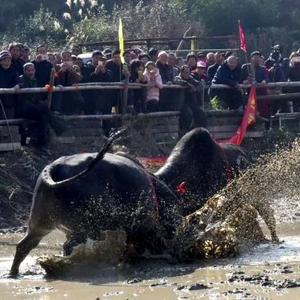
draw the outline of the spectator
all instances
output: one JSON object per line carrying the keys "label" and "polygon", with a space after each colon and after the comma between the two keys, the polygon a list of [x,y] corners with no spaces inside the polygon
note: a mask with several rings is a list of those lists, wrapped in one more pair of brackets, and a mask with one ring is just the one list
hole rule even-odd
{"label": "spectator", "polygon": [[175,54],[171,53],[170,53],[168,57],[168,65],[172,67],[173,69],[173,78],[174,78],[178,75],[180,71],[177,65],[177,59]]}
{"label": "spectator", "polygon": [[184,59],[181,57],[177,57],[177,63],[176,64],[179,69],[180,70],[183,65],[185,65]]}
{"label": "spectator", "polygon": [[269,71],[269,78],[270,82],[283,82],[287,80],[288,67],[288,63],[286,59],[283,59],[282,54],[282,50],[280,46],[281,45],[275,45],[272,49],[272,50],[269,57],[265,62],[266,66]]}
{"label": "spectator", "polygon": [[[58,84],[65,86],[70,86],[77,83],[81,81],[82,77],[80,73],[76,67],[75,69],[72,60],[72,56],[71,51],[65,50],[61,54],[62,60],[62,64],[58,65]],[[63,114],[80,114],[83,110],[83,99],[80,93],[76,91],[77,92],[64,92],[63,96],[60,109]]]}
{"label": "spectator", "polygon": [[[121,60],[120,51],[116,49],[113,53],[112,59],[110,60],[106,63],[106,67],[111,73],[113,82],[119,82],[123,80],[128,76],[129,78],[129,71],[126,65],[123,65]],[[122,108],[123,106],[121,105],[122,101],[122,96],[123,94],[119,92],[121,91],[116,90],[112,91],[112,107],[117,107]],[[122,113],[121,110],[120,113]]]}
{"label": "spectator", "polygon": [[[48,121],[48,107],[47,103],[43,103],[40,98],[41,94],[34,93],[32,94],[26,94],[18,96],[16,116],[27,119],[36,121],[35,132],[35,136],[37,139],[35,146],[43,146],[47,144],[49,138]],[[23,75],[20,76],[19,88],[34,88],[38,87],[36,78],[35,77],[35,67],[33,63],[26,63],[23,68]],[[24,132],[22,130],[21,134],[22,138],[22,142],[24,144],[26,136],[23,136]]]}
{"label": "spectator", "polygon": [[24,62],[21,58],[21,49],[23,46],[22,44],[18,43],[13,43],[9,45],[9,51],[11,55],[11,64],[14,69],[15,67],[16,72],[20,75],[24,74],[23,73],[23,68]]}
{"label": "spectator", "polygon": [[186,59],[186,63],[193,72],[197,67],[197,59],[196,55],[189,53],[191,54],[188,54]]}
{"label": "spectator", "polygon": [[133,51],[136,55],[136,57],[137,57],[144,52],[143,51],[141,48],[134,48]]}
{"label": "spectator", "polygon": [[207,68],[215,64],[215,54],[213,52],[209,52],[208,54],[207,52],[206,58],[206,62]]}
{"label": "spectator", "polygon": [[46,85],[50,82],[51,71],[53,67],[53,66],[48,60],[47,52],[47,48],[43,45],[37,47],[37,51],[35,61],[34,59],[33,63],[35,67],[35,76],[37,80],[37,84],[40,88]]}
{"label": "spectator", "polygon": [[150,61],[157,62],[158,58],[159,51],[157,49],[153,48],[152,47],[149,51],[149,53],[148,53],[150,57]]}
{"label": "spectator", "polygon": [[211,99],[217,97],[220,105],[224,109],[237,109],[241,107],[243,103],[242,98],[241,90],[239,88],[239,84],[241,80],[241,69],[238,63],[238,59],[234,56],[229,56],[223,65],[220,66],[217,71],[212,82],[214,84],[224,84],[229,86],[231,88],[225,89],[211,89],[210,94]]}
{"label": "spectator", "polygon": [[216,52],[215,55],[215,63],[213,65],[209,66],[207,70],[208,80],[211,83],[216,73],[218,68],[224,63],[224,58],[225,60],[224,54],[220,52]]}
{"label": "spectator", "polygon": [[[144,112],[144,108],[145,90],[143,89],[138,89],[136,90],[130,90],[129,93],[129,99],[128,103],[130,107],[129,111],[132,113],[139,113]],[[138,60],[134,60],[131,65],[131,69],[130,82],[133,83],[139,83],[143,84],[147,83],[147,82],[144,75],[145,67],[144,63],[142,61]]]}
{"label": "spectator", "polygon": [[205,53],[203,52],[198,52],[197,55],[197,61],[202,61],[206,62],[207,57]]}
{"label": "spectator", "polygon": [[77,56],[72,54],[71,56],[73,64],[76,64],[77,60]]}
{"label": "spectator", "polygon": [[56,52],[54,53],[55,57],[56,65],[61,64],[62,61],[61,54],[60,52]]}
{"label": "spectator", "polygon": [[192,74],[193,78],[200,82],[202,82],[206,84],[208,82],[208,78],[206,74],[206,63],[202,61],[198,61],[200,62],[197,62],[197,66],[196,70],[192,72]]}
{"label": "spectator", "polygon": [[71,50],[72,54],[73,55],[77,56],[82,53],[82,51],[81,47],[77,45],[73,45]]}
{"label": "spectator", "polygon": [[[101,60],[105,62],[106,61],[101,51],[99,50],[94,50],[92,54],[92,60],[86,64],[81,63],[77,57],[77,63],[75,64],[79,65],[81,74],[82,76],[81,82],[88,83],[86,82],[90,82],[90,78],[91,74],[95,71],[95,69],[98,65],[99,61]],[[88,90],[87,93],[89,92]]]}
{"label": "spectator", "polygon": [[130,50],[126,50],[123,55],[125,63],[129,66],[130,66],[131,60],[131,52]]}
{"label": "spectator", "polygon": [[51,63],[52,67],[55,67],[57,63],[56,62],[56,58],[54,54],[55,53],[49,52],[47,52],[48,61]]}
{"label": "spectator", "polygon": [[[242,79],[243,83],[251,83],[249,84],[255,83],[266,84],[268,81],[268,73],[265,67],[261,65],[261,53],[259,51],[255,51],[250,54],[251,59],[251,62],[242,66]],[[258,111],[262,117],[270,117],[270,101],[266,100],[262,101],[258,101],[257,106]],[[260,88],[258,89],[257,90],[257,95],[260,96],[267,95],[267,89],[265,88]]]}
{"label": "spectator", "polygon": [[233,51],[227,51],[224,56],[225,60],[227,60],[230,56],[234,56],[234,55]]}
{"label": "spectator", "polygon": [[[112,96],[110,91],[104,90],[96,90],[94,91],[88,91],[92,94],[90,98],[91,99],[87,99],[86,104],[86,108],[88,108],[88,113],[105,114],[110,114],[112,107],[111,98]],[[105,63],[105,58],[98,56],[93,56],[93,64],[94,70],[90,76],[90,82],[112,82],[112,75],[110,71],[106,68]]]}
{"label": "spectator", "polygon": [[258,51],[255,51],[250,54],[251,59],[251,63],[244,64],[242,67],[242,81],[245,83],[267,83],[268,81],[268,74],[266,68],[263,66],[261,66],[261,53]]}
{"label": "spectator", "polygon": [[29,62],[30,60],[30,50],[28,46],[25,45],[24,44],[22,48],[21,46],[21,54],[20,59],[25,63]]}
{"label": "spectator", "polygon": [[[289,59],[290,60],[288,76],[288,81],[293,82],[295,82],[300,81],[300,53],[296,52],[292,52]],[[284,92],[289,93],[298,93],[300,92],[300,88],[299,86],[297,87],[288,87],[283,89]],[[300,101],[295,97],[292,102],[294,111],[300,111]]]}
{"label": "spectator", "polygon": [[168,56],[167,52],[163,51],[161,51],[158,56],[158,60],[156,64],[156,65],[159,70],[160,75],[164,84],[168,84],[172,83],[174,79],[173,74],[173,69],[172,67],[168,65]]}
{"label": "spectator", "polygon": [[141,53],[138,57],[138,61],[139,60],[145,65],[149,60],[150,62],[150,57],[149,55],[145,53]]}
{"label": "spectator", "polygon": [[[34,128],[35,130],[37,141],[36,146],[41,147],[45,146],[49,140],[49,123],[58,135],[62,132],[62,126],[52,117],[48,108],[48,103],[42,98],[40,94],[35,93],[33,94],[24,94],[18,97],[18,110],[17,114],[21,117],[27,119],[36,121],[37,123]],[[35,67],[33,63],[26,63],[23,67],[23,74],[20,78],[19,88],[34,88],[38,87],[37,81],[35,77]]]}
{"label": "spectator", "polygon": [[112,58],[111,60],[107,61],[106,67],[112,74],[112,81],[114,82],[118,82],[122,81],[125,77],[125,74],[123,70],[123,65],[121,61],[120,51],[119,50],[115,50],[113,53]]}
{"label": "spectator", "polygon": [[[19,81],[18,78],[18,74],[11,64],[12,60],[10,52],[9,52],[5,50],[0,52],[0,88],[12,88],[17,85]],[[14,117],[15,109],[15,99],[14,95],[0,95],[0,99],[1,99],[3,104],[5,113],[7,118],[12,118]],[[0,119],[3,119],[5,117],[3,112],[1,108],[0,110]]]}
{"label": "spectator", "polygon": [[103,54],[107,60],[110,60],[112,57],[112,50],[110,48],[106,48],[105,50],[104,48]]}
{"label": "spectator", "polygon": [[189,66],[185,65],[181,67],[180,73],[175,79],[175,83],[179,84],[183,86],[188,87],[184,91],[184,102],[182,108],[181,107],[180,126],[181,130],[188,131],[195,127],[206,127],[207,125],[206,117],[203,111],[200,107],[197,100],[200,90],[201,92],[201,87],[200,82],[194,79],[191,75],[191,71]]}
{"label": "spectator", "polygon": [[148,112],[153,112],[158,111],[159,107],[158,104],[159,100],[160,90],[161,89],[163,85],[162,83],[162,79],[159,73],[159,69],[155,66],[155,63],[150,61],[146,64],[146,68],[144,74],[145,79],[150,86],[150,87],[147,88],[147,92],[145,104],[145,111]]}
{"label": "spectator", "polygon": [[131,51],[130,54],[131,61],[138,59],[139,55],[138,55],[133,51]]}
{"label": "spectator", "polygon": [[[299,81],[300,81],[300,53],[294,52],[290,54],[290,60],[288,76],[288,80],[292,82]],[[296,87],[295,92],[299,92],[299,87]]]}

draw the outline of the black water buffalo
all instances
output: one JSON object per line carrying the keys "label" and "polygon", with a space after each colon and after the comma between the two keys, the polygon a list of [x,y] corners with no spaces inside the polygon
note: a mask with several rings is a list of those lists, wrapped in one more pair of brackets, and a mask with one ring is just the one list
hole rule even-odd
{"label": "black water buffalo", "polygon": [[185,209],[184,214],[188,214],[193,212],[203,206],[209,197],[213,195],[222,188],[237,174],[241,164],[246,163],[247,159],[246,155],[239,146],[228,144],[220,144],[215,141],[206,129],[202,128],[196,128],[184,135],[177,144],[171,153],[166,162],[155,174],[159,179],[163,181],[175,192],[181,193],[181,199]]}
{"label": "black water buffalo", "polygon": [[146,171],[140,164],[129,158],[121,155],[106,153],[111,144],[117,136],[115,135],[106,142],[99,153],[76,154],[72,156],[62,157],[45,167],[36,184],[27,232],[24,238],[18,243],[13,263],[9,275],[14,276],[18,274],[20,264],[32,249],[37,246],[41,239],[55,228],[61,229],[66,233],[67,241],[64,246],[64,253],[69,255],[74,246],[84,241],[88,238],[101,239],[101,231],[121,229],[126,231],[128,244],[132,244],[138,248],[139,244],[148,249],[163,248],[162,239],[171,239],[181,221],[181,215],[176,212],[175,205],[178,199],[168,188],[154,176]]}

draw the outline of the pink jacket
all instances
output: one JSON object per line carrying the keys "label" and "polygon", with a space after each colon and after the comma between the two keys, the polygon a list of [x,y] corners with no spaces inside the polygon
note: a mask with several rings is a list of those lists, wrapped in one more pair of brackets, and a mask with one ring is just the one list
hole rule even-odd
{"label": "pink jacket", "polygon": [[151,74],[146,69],[144,73],[145,80],[146,80],[148,84],[152,85],[152,86],[147,88],[147,92],[146,101],[152,100],[156,100],[159,101],[160,90],[163,86],[161,75],[159,74],[159,70],[157,70],[155,74]]}

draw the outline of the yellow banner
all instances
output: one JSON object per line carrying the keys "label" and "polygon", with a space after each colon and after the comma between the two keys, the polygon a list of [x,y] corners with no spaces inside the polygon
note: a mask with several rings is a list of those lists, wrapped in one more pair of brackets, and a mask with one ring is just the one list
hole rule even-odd
{"label": "yellow banner", "polygon": [[124,57],[125,47],[124,42],[123,25],[122,20],[123,19],[119,18],[119,28],[118,32],[119,42],[119,49],[121,53],[121,58],[123,64],[124,62]]}

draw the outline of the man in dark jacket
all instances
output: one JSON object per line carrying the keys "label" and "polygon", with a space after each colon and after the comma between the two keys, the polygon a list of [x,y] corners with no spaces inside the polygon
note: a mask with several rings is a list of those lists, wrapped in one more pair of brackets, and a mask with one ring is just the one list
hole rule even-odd
{"label": "man in dark jacket", "polygon": [[124,75],[123,65],[121,59],[120,51],[119,50],[115,50],[112,55],[112,59],[108,61],[107,60],[106,67],[111,73],[112,75],[112,82],[119,82],[125,79],[125,73]]}
{"label": "man in dark jacket", "polygon": [[[6,52],[5,50],[0,52],[0,88],[12,88],[17,85],[19,81],[18,79],[18,75],[15,69],[15,68],[12,67],[11,62],[11,55],[7,50]],[[16,101],[15,100],[15,95],[0,95],[6,116],[6,117],[10,118],[14,118],[14,113]],[[3,119],[5,117],[3,112],[1,108],[0,110],[0,119]]]}
{"label": "man in dark jacket", "polygon": [[[111,80],[113,82],[120,82],[124,80],[128,76],[129,78],[129,69],[127,65],[122,63],[120,52],[119,50],[115,50],[112,55],[112,59],[108,61],[107,60],[106,66],[105,64],[107,70],[110,71],[112,77]],[[111,105],[119,108],[119,112],[121,112],[122,104],[122,94],[119,90],[115,90],[111,92],[112,96],[112,101]]]}
{"label": "man in dark jacket", "polygon": [[242,81],[246,83],[254,83],[252,82],[261,83],[267,83],[268,81],[268,72],[265,67],[261,65],[261,53],[259,51],[255,51],[250,54],[251,59],[251,63],[244,64],[241,69],[242,73]]}
{"label": "man in dark jacket", "polygon": [[[104,114],[110,114],[112,107],[112,100],[111,102],[112,95],[111,91],[107,90],[95,90],[90,92],[90,98],[86,104],[86,107],[90,110],[85,113],[91,114],[89,113]],[[105,60],[103,56],[93,54],[92,65],[93,71],[89,77],[89,82],[111,82],[113,77],[111,71],[106,68],[105,64]]]}
{"label": "man in dark jacket", "polygon": [[[36,146],[42,146],[46,145],[49,139],[49,129],[48,131],[49,115],[48,106],[46,102],[41,100],[41,96],[36,93],[31,94],[21,94],[18,98],[18,113],[20,117],[27,119],[36,121],[35,127],[36,137],[37,139]],[[34,88],[38,87],[37,83],[37,79],[35,77],[35,67],[33,63],[26,63],[24,66],[24,72],[20,79],[20,88]]]}
{"label": "man in dark jacket", "polygon": [[[54,119],[49,110],[47,101],[42,98],[40,94],[36,93],[30,94],[20,94],[18,97],[18,116],[27,119],[36,121],[34,130],[37,139],[36,144],[37,147],[44,146],[48,143],[49,139],[49,124],[58,135],[62,132],[63,128],[62,124],[59,124],[57,120]],[[33,63],[26,63],[23,67],[23,74],[20,78],[19,88],[34,88],[38,87],[37,79],[35,77],[35,67]]]}
{"label": "man in dark jacket", "polygon": [[23,46],[22,44],[18,43],[13,43],[9,45],[9,51],[11,55],[12,59],[12,63],[11,64],[12,66],[18,74],[18,75],[22,75],[23,73],[23,66],[25,62],[21,59],[21,49]]}
{"label": "man in dark jacket", "polygon": [[224,63],[224,54],[220,52],[216,52],[215,55],[215,63],[213,65],[209,66],[207,70],[208,82],[211,83],[216,73],[218,68]]}
{"label": "man in dark jacket", "polygon": [[201,92],[201,83],[192,77],[190,66],[185,65],[180,68],[180,73],[175,79],[175,83],[187,87],[184,91],[184,100],[183,105],[181,109],[180,123],[180,127],[182,131],[186,132],[196,127],[207,127],[207,122],[205,114],[198,103],[197,99],[197,95]]}
{"label": "man in dark jacket", "polygon": [[[262,60],[262,56],[259,51],[255,51],[250,54],[251,62],[243,65],[241,71],[242,69],[242,82],[246,84],[248,83],[250,84],[255,83],[266,84],[268,81],[268,72],[266,68],[261,64]],[[270,117],[270,100],[262,100],[257,102],[257,109],[261,116],[266,117],[266,118]],[[266,86],[261,88],[257,89],[257,95],[262,96],[267,94],[267,90]],[[249,88],[248,94],[250,90]]]}
{"label": "man in dark jacket", "polygon": [[236,109],[240,108],[243,104],[242,98],[242,94],[239,88],[239,84],[241,80],[241,68],[238,63],[238,59],[234,56],[229,56],[224,64],[219,67],[216,73],[212,82],[214,84],[219,84],[228,85],[230,88],[222,89],[211,89],[210,94],[210,98],[217,97],[219,102],[219,103],[223,109]]}
{"label": "man in dark jacket", "polygon": [[42,45],[37,47],[36,59],[33,62],[36,71],[35,76],[37,80],[37,85],[41,87],[43,87],[48,84],[49,84],[50,81],[51,71],[54,66],[47,60],[47,48]]}

